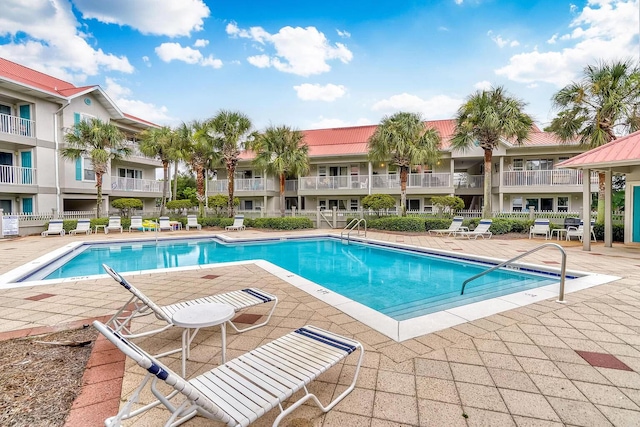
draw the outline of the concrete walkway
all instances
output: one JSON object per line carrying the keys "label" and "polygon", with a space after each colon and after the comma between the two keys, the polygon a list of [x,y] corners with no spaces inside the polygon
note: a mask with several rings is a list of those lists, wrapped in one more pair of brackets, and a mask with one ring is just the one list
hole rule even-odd
{"label": "concrete walkway", "polygon": [[[640,426],[640,246],[615,245],[609,249],[596,242],[591,252],[583,252],[579,242],[561,242],[568,254],[568,268],[618,276],[621,280],[566,295],[567,304],[544,301],[398,343],[253,265],[246,265],[134,276],[130,280],[160,305],[254,285],[277,295],[281,301],[269,325],[241,335],[230,332],[227,336],[227,358],[234,357],[309,323],[356,339],[365,344],[366,356],[356,389],[329,413],[323,415],[315,406],[304,405],[283,421],[283,427],[298,417],[315,426],[534,426],[570,425],[579,426]],[[127,301],[128,296],[111,278],[4,290],[0,293],[0,332],[55,325],[108,315]],[[539,245],[545,240],[499,239],[471,241],[449,238],[369,232],[369,238],[506,259]],[[0,240],[0,274],[81,237],[41,237]],[[187,365],[189,378],[220,364],[220,328],[201,331],[192,348],[192,358]],[[354,361],[348,359],[344,365],[336,366],[309,387],[325,402],[346,388]],[[180,330],[176,329],[136,342],[151,353],[180,345]],[[127,398],[141,380],[143,371],[128,360],[120,394]],[[169,413],[159,407],[125,425],[144,426],[163,425]],[[543,265],[554,265],[560,261],[556,251],[542,250],[525,261]],[[302,234],[307,232],[268,233],[249,230],[228,235],[244,237]],[[258,426],[271,425],[278,411],[272,411],[254,423]],[[121,239],[129,234],[90,235],[86,240]],[[164,362],[179,373],[180,359],[169,357]],[[197,418],[184,425],[223,425]],[[199,232],[176,232],[169,235],[195,235]],[[149,393],[141,395],[141,401],[150,400]],[[261,307],[250,312],[263,314]]]}

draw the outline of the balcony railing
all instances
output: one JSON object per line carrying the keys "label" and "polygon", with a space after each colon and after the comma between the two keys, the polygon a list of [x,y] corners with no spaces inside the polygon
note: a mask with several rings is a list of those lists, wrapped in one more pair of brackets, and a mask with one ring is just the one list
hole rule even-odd
{"label": "balcony railing", "polygon": [[[117,177],[111,177],[111,189],[118,191],[147,192],[153,192],[162,193],[164,186],[164,181]],[[168,191],[170,191],[169,187]]]}
{"label": "balcony railing", "polygon": [[[503,186],[579,186],[583,185],[583,175],[582,171],[565,169],[556,169],[552,170],[532,171],[509,171],[503,172]],[[598,184],[598,178],[597,173],[592,173],[591,178],[591,184]]]}
{"label": "balcony railing", "polygon": [[0,114],[0,132],[5,133],[22,136],[29,137],[35,137],[35,123],[34,121],[15,116],[4,114]]}
{"label": "balcony railing", "polygon": [[285,191],[290,192],[294,192],[298,190],[298,180],[288,180],[286,181],[285,182]]}
{"label": "balcony railing", "polygon": [[301,177],[299,180],[299,190],[318,190],[341,189],[368,189],[368,176],[354,175],[350,176],[346,175],[344,176],[327,176],[305,177]]}
{"label": "balcony railing", "polygon": [[29,168],[14,166],[0,165],[0,184],[27,185],[36,185],[36,168]]}
{"label": "balcony railing", "polygon": [[454,176],[454,188],[483,188],[484,182],[484,175],[469,175],[465,173],[455,173]]}
{"label": "balcony railing", "polygon": [[[419,173],[417,174],[408,174],[407,188],[436,188],[451,187],[451,173]],[[387,174],[383,175],[373,175],[372,187],[375,189],[396,189],[400,188],[400,178],[399,174]]]}
{"label": "balcony railing", "polygon": [[[275,191],[277,190],[275,181],[273,179],[257,178],[253,178],[249,179],[234,179],[234,192],[253,191]],[[217,180],[208,181],[208,192],[213,193],[227,193],[228,189],[228,179],[219,179]]]}

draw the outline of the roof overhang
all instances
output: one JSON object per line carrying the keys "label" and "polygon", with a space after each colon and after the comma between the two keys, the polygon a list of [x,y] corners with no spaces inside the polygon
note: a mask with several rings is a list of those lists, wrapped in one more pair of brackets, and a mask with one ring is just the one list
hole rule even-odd
{"label": "roof overhang", "polygon": [[34,87],[21,82],[14,81],[5,77],[0,77],[0,87],[5,88],[18,93],[24,94],[52,102],[62,104],[68,99],[61,95],[57,94]]}

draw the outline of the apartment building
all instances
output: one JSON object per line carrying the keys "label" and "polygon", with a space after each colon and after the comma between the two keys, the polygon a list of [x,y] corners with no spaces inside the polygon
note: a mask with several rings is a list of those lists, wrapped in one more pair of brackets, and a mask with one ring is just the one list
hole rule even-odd
{"label": "apartment building", "polygon": [[156,169],[162,165],[158,160],[145,157],[140,153],[135,137],[140,131],[157,125],[123,112],[98,85],[77,87],[67,82],[4,59],[0,57],[0,208],[6,213],[42,213],[52,211],[89,211],[95,209],[96,194],[95,175],[89,159],[65,160],[59,154],[59,150],[65,146],[64,135],[80,120],[93,117],[115,124],[124,134],[133,152],[132,156],[111,164],[109,172],[103,177],[104,212],[108,211],[111,200],[123,197],[132,197],[141,199],[147,209],[155,208],[155,199],[162,196],[163,183],[156,180]]}
{"label": "apartment building", "polygon": [[[367,141],[377,126],[364,126],[302,131],[310,148],[311,171],[305,177],[289,177],[286,183],[285,209],[326,209],[355,210],[361,207],[361,199],[368,194],[391,194],[400,204],[400,183],[398,171],[392,163],[368,161]],[[495,211],[523,211],[533,207],[536,211],[575,212],[582,208],[582,172],[577,170],[557,169],[557,164],[585,151],[580,145],[562,143],[552,135],[534,126],[528,140],[521,145],[503,140],[493,153],[492,176],[492,204]],[[481,209],[483,204],[484,168],[483,150],[477,146],[465,151],[453,150],[449,144],[455,128],[454,120],[427,121],[427,126],[437,129],[442,137],[441,158],[435,165],[414,165],[408,177],[406,209],[423,212],[432,210],[431,197],[439,195],[456,195],[464,200],[466,209]],[[250,210],[254,209],[279,210],[279,189],[277,177],[269,176],[252,166],[250,153],[245,153],[236,170],[235,183],[235,194],[241,201],[240,209]],[[209,194],[227,194],[226,170],[218,169],[213,180],[208,183]]]}

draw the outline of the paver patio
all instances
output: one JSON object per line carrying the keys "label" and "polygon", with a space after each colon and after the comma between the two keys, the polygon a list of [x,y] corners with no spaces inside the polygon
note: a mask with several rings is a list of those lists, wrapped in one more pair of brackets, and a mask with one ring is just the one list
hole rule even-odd
{"label": "paver patio", "polygon": [[[229,330],[227,337],[227,357],[234,357],[309,323],[360,340],[365,346],[365,358],[356,389],[328,414],[323,414],[314,406],[305,404],[283,422],[284,427],[294,418],[307,419],[313,426],[474,426],[478,425],[517,426],[573,425],[578,426],[640,426],[640,246],[615,244],[611,249],[596,243],[590,252],[582,252],[580,243],[562,243],[568,254],[568,268],[618,276],[620,280],[566,295],[566,305],[547,300],[398,343],[252,264],[134,276],[131,281],[159,304],[253,286],[275,293],[281,300],[268,326],[239,335]],[[0,295],[0,332],[54,325],[109,315],[129,298],[112,279],[101,279],[3,290]],[[542,239],[490,240],[469,241],[450,238],[369,232],[368,238],[507,259],[543,243]],[[0,241],[0,274],[72,241],[67,237],[29,237]],[[220,363],[220,328],[200,331],[192,349],[187,375],[193,377]],[[355,361],[351,360],[330,370],[309,387],[325,402],[345,388]],[[179,346],[181,331],[177,328],[149,338],[136,341],[150,353]],[[121,391],[122,398],[127,398],[142,378],[142,370],[127,360]],[[142,426],[162,425],[169,412],[157,408],[125,425]],[[557,252],[550,249],[537,252],[524,261],[554,266],[559,260]],[[301,234],[306,232],[267,233],[249,230],[228,235],[245,237]],[[258,426],[271,425],[278,411],[272,411],[254,423]],[[87,240],[122,239],[131,236],[116,234],[87,236]],[[185,426],[223,425],[196,417]],[[172,369],[179,371],[179,357],[163,359]],[[614,356],[616,360],[597,355],[591,357],[587,352]],[[141,402],[151,399],[149,393],[141,395]],[[176,231],[172,236],[197,234]],[[248,312],[261,314],[261,307]],[[212,235],[206,229],[200,235]]]}

